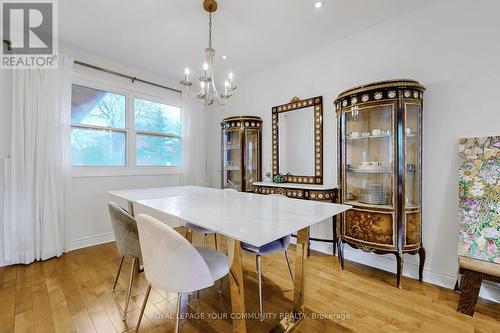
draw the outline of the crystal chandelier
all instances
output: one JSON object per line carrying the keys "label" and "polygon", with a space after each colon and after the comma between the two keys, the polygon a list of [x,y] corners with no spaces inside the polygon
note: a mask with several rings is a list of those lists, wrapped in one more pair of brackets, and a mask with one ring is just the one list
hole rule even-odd
{"label": "crystal chandelier", "polygon": [[228,78],[224,83],[224,94],[218,93],[215,83],[213,63],[213,59],[215,54],[215,49],[212,48],[212,13],[217,10],[217,2],[214,0],[204,0],[203,5],[204,9],[209,13],[209,33],[208,48],[205,49],[205,54],[203,68],[203,75],[199,78],[200,84],[200,90],[195,94],[191,89],[192,83],[189,79],[190,70],[187,66],[185,69],[185,78],[181,82],[184,91],[189,97],[198,98],[206,105],[211,105],[215,101],[221,105],[225,105],[229,97],[231,97],[233,91],[237,88],[233,80],[233,74],[229,73]]}

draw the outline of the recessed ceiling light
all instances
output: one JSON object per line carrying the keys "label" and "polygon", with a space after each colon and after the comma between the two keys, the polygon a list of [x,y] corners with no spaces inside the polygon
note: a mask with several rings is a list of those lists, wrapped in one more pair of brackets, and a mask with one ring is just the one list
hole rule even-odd
{"label": "recessed ceiling light", "polygon": [[227,57],[226,55],[222,55],[221,57],[224,61],[225,59],[226,61]]}
{"label": "recessed ceiling light", "polygon": [[324,7],[326,4],[325,0],[314,0],[313,3],[314,3],[314,7],[317,9]]}

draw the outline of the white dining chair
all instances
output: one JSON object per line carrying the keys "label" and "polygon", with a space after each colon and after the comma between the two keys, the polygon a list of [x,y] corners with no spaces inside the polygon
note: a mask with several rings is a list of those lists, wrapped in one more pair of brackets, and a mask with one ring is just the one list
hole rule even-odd
{"label": "white dining chair", "polygon": [[179,333],[179,322],[182,293],[189,293],[213,286],[215,281],[228,274],[229,270],[229,260],[227,256],[221,253],[205,247],[195,247],[181,235],[169,226],[150,216],[141,214],[136,217],[138,227],[140,243],[144,265],[145,277],[148,282],[148,286],[135,331],[138,332],[150,292],[151,287],[169,292],[178,293],[176,314],[175,333]]}
{"label": "white dining chair", "polygon": [[[256,255],[256,267],[258,278],[259,304],[259,318],[262,322],[263,318],[263,308],[262,275],[261,260],[261,256],[268,255],[283,251],[285,259],[292,282],[294,284],[294,280],[290,262],[287,250],[291,239],[291,235],[288,235],[281,238],[271,242],[259,247],[256,247],[246,243],[241,242],[241,248],[245,251],[252,254]],[[271,194],[268,196],[272,196],[286,198],[286,196],[278,194]]]}
{"label": "white dining chair", "polygon": [[137,227],[135,219],[117,204],[113,202],[109,202],[108,207],[111,219],[113,231],[117,248],[122,257],[112,290],[114,292],[116,288],[124,260],[125,256],[133,257],[126,298],[122,320],[125,321],[130,300],[135,268],[139,266],[139,262],[141,257],[141,252]]}

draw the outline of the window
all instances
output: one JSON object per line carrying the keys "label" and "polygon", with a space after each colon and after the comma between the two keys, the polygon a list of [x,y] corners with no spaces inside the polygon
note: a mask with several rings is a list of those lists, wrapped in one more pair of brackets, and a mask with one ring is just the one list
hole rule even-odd
{"label": "window", "polygon": [[71,135],[72,157],[72,164],[75,166],[125,166],[126,162],[126,129],[125,125],[126,113],[126,107],[125,96],[117,94],[77,85],[73,85],[72,94],[72,107],[71,118],[72,128]]}
{"label": "window", "polygon": [[181,125],[181,111],[180,107],[164,104],[130,94],[111,92],[74,84],[72,91],[71,130],[72,165],[82,167],[172,167],[181,165],[182,158]]}
{"label": "window", "polygon": [[136,162],[138,166],[179,166],[181,163],[181,129],[180,108],[153,102],[142,99],[136,98],[134,103],[135,107],[135,128],[137,133],[136,140]]}

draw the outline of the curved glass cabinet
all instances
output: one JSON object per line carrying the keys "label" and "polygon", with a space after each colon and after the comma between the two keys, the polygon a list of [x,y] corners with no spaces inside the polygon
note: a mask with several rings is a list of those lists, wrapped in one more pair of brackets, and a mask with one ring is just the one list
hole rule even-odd
{"label": "curved glass cabinet", "polygon": [[257,182],[261,180],[261,132],[262,122],[261,118],[252,116],[238,116],[226,118],[221,122],[222,132],[222,188],[229,188],[245,192],[253,192],[253,182]]}
{"label": "curved glass cabinet", "polygon": [[424,87],[414,80],[394,80],[374,83],[354,88],[339,95],[335,102],[335,108],[337,112],[339,137],[338,158],[340,189],[340,199],[342,203],[353,205],[352,209],[343,214],[339,232],[341,236],[339,251],[342,269],[344,265],[343,243],[347,243],[353,247],[380,254],[395,253],[397,260],[397,284],[400,288],[404,253],[420,255],[419,276],[421,280],[425,254],[422,244],[421,229],[421,195],[422,111]]}

